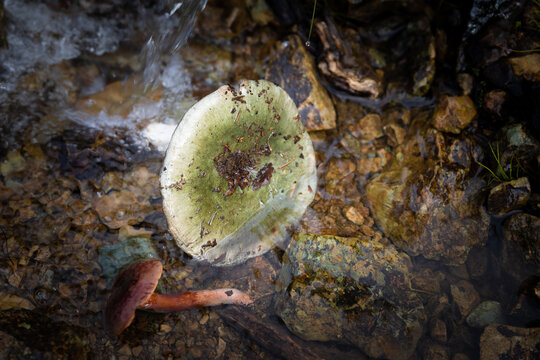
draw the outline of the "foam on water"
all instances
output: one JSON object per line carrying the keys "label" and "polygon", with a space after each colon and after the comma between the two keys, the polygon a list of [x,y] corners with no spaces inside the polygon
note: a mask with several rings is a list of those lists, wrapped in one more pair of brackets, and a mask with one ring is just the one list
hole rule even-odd
{"label": "foam on water", "polygon": [[98,55],[116,50],[125,30],[121,29],[114,20],[103,18],[92,18],[82,12],[72,12],[66,13],[52,10],[44,4],[29,3],[15,0],[5,0],[4,6],[8,21],[6,32],[9,48],[0,52],[1,73],[2,87],[6,90],[12,90],[19,75],[34,68],[38,65],[48,65],[75,58],[85,51]]}
{"label": "foam on water", "polygon": [[[131,109],[130,113],[125,117],[107,114],[105,110],[95,115],[72,109],[65,109],[61,115],[87,127],[98,129],[110,134],[117,134],[120,129],[124,136],[130,136],[142,150],[150,146],[164,153],[176,126],[183,115],[195,101],[191,94],[191,79],[188,72],[184,68],[182,59],[174,54],[154,83],[162,88],[163,94],[158,101],[147,100],[142,94],[134,95],[137,99],[136,103]],[[144,84],[136,84],[143,90]]]}
{"label": "foam on water", "polygon": [[[35,72],[51,77],[50,66],[79,57],[83,53],[90,53],[98,56],[117,50],[121,40],[129,39],[140,35],[140,31],[144,30],[149,39],[141,53],[142,73],[143,81],[136,85],[140,87],[131,100],[135,104],[127,116],[111,115],[104,110],[95,115],[78,111],[68,104],[67,97],[47,103],[49,107],[56,109],[55,116],[73,121],[79,125],[100,130],[110,136],[130,137],[143,148],[150,146],[164,152],[176,125],[190,106],[195,102],[191,95],[191,79],[177,53],[188,37],[198,13],[204,8],[207,0],[188,0],[171,4],[164,2],[152,9],[140,6],[130,14],[115,14],[111,17],[89,15],[76,8],[61,11],[50,8],[46,5],[12,0],[6,0],[4,6],[8,23],[6,31],[9,48],[0,52],[0,100],[17,104],[22,105],[43,101],[36,94],[22,94],[19,85],[24,75]],[[79,96],[86,96],[100,91],[105,85],[104,78],[99,76],[88,87],[78,89]],[[163,94],[158,102],[144,98],[144,93],[159,86]],[[55,91],[59,93],[67,93],[67,85],[57,81]],[[15,122],[22,126],[19,119],[12,119],[8,117],[6,121]],[[62,86],[66,87],[66,91],[61,91]],[[6,129],[13,128],[5,124]],[[13,136],[11,141],[18,141]]]}

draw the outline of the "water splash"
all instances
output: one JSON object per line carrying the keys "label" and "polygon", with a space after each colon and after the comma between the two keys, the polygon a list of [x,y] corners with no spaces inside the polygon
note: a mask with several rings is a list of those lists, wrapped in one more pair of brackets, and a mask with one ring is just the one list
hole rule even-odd
{"label": "water splash", "polygon": [[[95,128],[113,137],[128,137],[134,139],[144,149],[150,144],[159,150],[165,150],[173,130],[181,116],[194,102],[191,93],[191,79],[178,52],[188,39],[198,14],[206,7],[206,0],[158,1],[150,8],[140,5],[129,12],[115,12],[109,16],[94,16],[74,7],[60,11],[43,4],[6,0],[4,5],[8,21],[6,31],[9,48],[0,50],[0,122],[0,132],[4,133],[0,148],[9,148],[19,141],[26,128],[32,126],[32,133],[40,133],[35,121],[43,117],[42,100],[47,89],[21,91],[21,84],[28,75],[39,79],[42,84],[54,83],[54,97],[46,93],[48,111],[53,111],[52,117],[59,118],[62,123],[73,122],[86,128]],[[112,106],[127,108],[132,103],[129,114],[118,115],[103,109],[98,113],[87,113],[73,107],[69,94],[74,85],[53,68],[56,64],[90,54],[98,56],[117,51],[121,42],[133,40],[142,32],[149,37],[139,56],[142,71],[124,82],[130,86],[137,86],[131,96]],[[81,102],[91,95],[107,89],[104,76],[101,74],[89,85],[75,89]],[[157,101],[147,101],[144,95],[158,87],[163,94]],[[28,114],[27,119],[17,112],[9,109],[24,109]]]}
{"label": "water splash", "polygon": [[195,23],[197,16],[206,6],[206,0],[185,0],[183,1],[165,1],[164,10],[165,12],[159,17],[157,26],[149,38],[141,53],[141,62],[143,66],[143,83],[147,86],[153,86],[158,78],[161,68],[161,63],[164,56],[173,56],[184,45]]}
{"label": "water splash", "polygon": [[75,13],[65,13],[52,10],[44,4],[34,4],[21,1],[5,0],[4,5],[8,21],[5,31],[7,35],[8,48],[0,52],[0,82],[1,90],[12,91],[16,86],[20,75],[33,70],[36,66],[56,64],[62,61],[76,58],[83,52],[88,52],[99,56],[116,50],[120,41],[124,37],[125,32],[114,19],[93,18],[81,12]]}

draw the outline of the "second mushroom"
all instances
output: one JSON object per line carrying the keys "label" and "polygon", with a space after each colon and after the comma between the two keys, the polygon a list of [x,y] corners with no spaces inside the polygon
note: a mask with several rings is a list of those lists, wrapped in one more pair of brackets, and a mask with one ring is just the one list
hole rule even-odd
{"label": "second mushroom", "polygon": [[160,294],[154,292],[162,273],[163,267],[161,261],[154,259],[150,259],[131,264],[120,272],[115,279],[104,311],[105,325],[112,334],[118,335],[132,323],[137,309],[158,312],[176,312],[199,307],[232,304],[247,305],[253,302],[251,297],[237,289],[229,288],[210,290],[187,291],[175,294]]}

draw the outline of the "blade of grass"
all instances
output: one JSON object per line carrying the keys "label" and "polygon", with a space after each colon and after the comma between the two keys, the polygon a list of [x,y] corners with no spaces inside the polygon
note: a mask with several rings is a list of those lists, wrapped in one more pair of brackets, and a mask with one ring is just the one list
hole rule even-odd
{"label": "blade of grass", "polygon": [[314,3],[312,15],[310,26],[309,34],[308,35],[308,39],[306,42],[306,46],[310,46],[310,39],[311,37],[314,20],[314,16],[315,16],[317,0],[314,0]]}
{"label": "blade of grass", "polygon": [[490,168],[478,161],[476,161],[476,163],[486,169],[493,177],[495,179],[499,182],[503,182],[501,180]]}

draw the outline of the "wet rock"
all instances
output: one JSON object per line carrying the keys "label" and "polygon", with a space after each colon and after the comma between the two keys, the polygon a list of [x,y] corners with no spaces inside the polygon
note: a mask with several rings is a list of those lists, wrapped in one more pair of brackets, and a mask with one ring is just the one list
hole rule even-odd
{"label": "wet rock", "polygon": [[521,283],[519,289],[519,293],[524,295],[532,299],[537,299],[535,300],[540,301],[540,276],[536,275],[532,275]]}
{"label": "wet rock", "polygon": [[528,327],[535,327],[538,323],[538,319],[540,319],[540,276],[536,275],[531,275],[521,282],[518,291],[519,296],[515,304],[510,313],[514,322],[517,318],[518,321]]}
{"label": "wet rock", "polygon": [[36,70],[22,77],[18,86],[20,90],[42,95],[46,95],[49,101],[56,100],[63,104],[67,103],[71,104],[75,102],[78,90],[75,79],[76,71],[69,61],[65,61],[60,63],[52,65],[45,71]]}
{"label": "wet rock", "polygon": [[247,0],[246,5],[249,11],[251,18],[258,24],[262,26],[267,25],[271,23],[277,24],[274,14],[268,5],[265,0]]}
{"label": "wet rock", "polygon": [[440,319],[436,318],[431,321],[430,326],[430,336],[434,339],[441,342],[446,342],[447,340],[447,328],[445,322]]}
{"label": "wet rock", "polygon": [[540,145],[537,139],[532,136],[524,125],[517,123],[504,128],[503,133],[509,146],[518,147],[525,147],[529,146],[535,149],[531,149],[536,153]]}
{"label": "wet rock", "polygon": [[[357,236],[362,234],[377,240],[381,239],[382,235],[374,226],[373,218],[363,215],[363,221],[358,214],[351,215],[354,213],[349,209],[353,208],[357,210],[364,208],[363,205],[355,203],[352,206],[343,200],[339,199],[335,199],[327,200],[321,199],[313,202],[304,215],[301,222],[301,227],[303,231],[322,235],[348,236]],[[348,208],[348,212],[343,211]]]}
{"label": "wet rock", "polygon": [[346,187],[351,187],[355,174],[356,166],[354,160],[349,158],[331,158],[326,168],[325,183],[325,188],[328,193],[334,195],[339,195],[344,193]]}
{"label": "wet rock", "polygon": [[362,138],[362,139],[370,141],[383,136],[381,120],[380,116],[377,114],[368,114],[359,120],[358,127],[353,133],[353,136]]}
{"label": "wet rock", "polygon": [[458,134],[470,123],[477,113],[471,98],[467,96],[444,96],[438,104],[435,110],[432,121],[435,128],[441,131]]}
{"label": "wet rock", "polygon": [[478,304],[480,302],[480,298],[478,293],[472,284],[464,280],[460,280],[457,284],[451,284],[450,289],[451,294],[454,302],[457,306],[460,312],[463,316],[467,316]]}
{"label": "wet rock", "polygon": [[495,116],[500,117],[503,113],[504,106],[506,103],[508,97],[505,91],[501,90],[490,90],[484,97],[484,108],[491,114]]}
{"label": "wet rock", "polygon": [[9,180],[12,176],[10,175],[14,174],[19,173],[25,170],[27,165],[25,159],[18,150],[11,150],[7,155],[0,165],[0,173],[4,178],[5,184],[9,186]]}
{"label": "wet rock", "polygon": [[313,58],[307,51],[298,35],[292,35],[276,45],[272,59],[266,74],[266,79],[271,81],[283,88],[292,98],[297,106],[302,122],[308,131],[333,129],[336,125],[336,113],[331,99],[318,78]]}
{"label": "wet rock", "polygon": [[343,238],[332,236],[319,236],[308,234],[296,234],[286,251],[285,263],[280,275],[279,283],[282,290],[276,305],[277,312],[290,330],[306,340],[333,341],[357,346],[370,357],[382,357],[390,359],[407,359],[411,355],[422,332],[424,321],[424,315],[422,303],[415,293],[404,289],[409,289],[409,273],[411,264],[409,258],[392,247],[363,237],[357,238]]}
{"label": "wet rock", "polygon": [[461,73],[457,75],[457,81],[459,85],[462,90],[462,95],[464,96],[468,96],[472,93],[474,83],[474,79],[472,75],[467,73]]}
{"label": "wet rock", "polygon": [[504,235],[502,253],[502,266],[505,271],[512,276],[515,280],[519,281],[531,274],[538,273],[538,269],[540,265],[540,242],[537,240],[540,239],[540,218],[526,213],[519,213],[513,215],[503,223]]}
{"label": "wet rock", "polygon": [[516,359],[531,360],[540,358],[540,349],[537,347],[540,342],[540,328],[522,328],[505,325],[492,324],[486,327],[480,338],[480,360],[505,359]]}
{"label": "wet rock", "polygon": [[[470,55],[472,64],[484,69],[483,74],[488,73],[487,68],[491,68],[492,71],[494,66],[495,67],[501,68],[502,65],[511,72],[510,66],[503,61],[502,58],[510,54],[512,49],[516,48],[516,37],[509,31],[508,27],[500,23],[494,23],[479,34],[478,40],[469,42],[467,51]],[[492,81],[494,76],[489,76]]]}
{"label": "wet rock", "polygon": [[[192,83],[188,85],[193,92],[194,98],[201,98],[214,90],[228,81],[233,73],[233,51],[229,47],[221,46],[195,39],[187,43],[186,46],[179,50],[182,57],[182,63],[192,79]],[[187,110],[192,103],[185,106]]]}
{"label": "wet rock", "polygon": [[448,154],[447,158],[450,163],[453,163],[458,165],[465,169],[467,169],[481,157],[482,153],[482,149],[475,144],[471,139],[467,138],[460,139],[452,139],[448,150]]}
{"label": "wet rock", "polygon": [[390,158],[387,147],[381,138],[383,135],[381,128],[382,121],[380,115],[374,113],[357,103],[351,102],[342,102],[337,100],[336,108],[338,115],[339,124],[338,129],[341,134],[340,145],[350,154],[356,159],[357,174],[364,175],[380,171],[386,164]]}
{"label": "wet rock", "polygon": [[416,54],[417,59],[416,59],[418,70],[413,75],[412,80],[413,78],[412,95],[415,96],[425,96],[429,91],[435,75],[435,61],[436,57],[435,44],[435,38],[432,36],[427,36],[429,42],[427,46],[423,47],[419,54]]}
{"label": "wet rock", "polygon": [[138,194],[125,190],[117,192],[112,192],[109,194],[98,197],[94,200],[93,205],[94,210],[97,212],[102,222],[108,227],[112,229],[117,229],[126,225],[134,225],[143,221],[146,214],[154,209],[150,203],[148,198],[136,196]]}
{"label": "wet rock", "polygon": [[0,311],[12,309],[20,309],[33,310],[35,307],[28,299],[22,298],[16,295],[0,292]]}
{"label": "wet rock", "polygon": [[396,105],[392,105],[392,106],[384,108],[382,117],[383,125],[394,123],[398,124],[406,128],[411,122],[411,111],[403,106]]}
{"label": "wet rock", "polygon": [[504,323],[504,318],[501,305],[498,301],[488,301],[490,300],[481,302],[467,317],[466,320],[471,327],[482,328],[490,324],[499,323]]}
{"label": "wet rock", "polygon": [[[472,247],[484,244],[487,239],[487,233],[489,218],[482,206],[481,192],[484,182],[467,169],[447,162],[449,150],[445,136],[436,131],[418,129],[419,124],[423,123],[424,116],[417,115],[410,133],[421,134],[407,139],[404,144],[394,150],[391,163],[378,175],[372,178],[366,186],[366,194],[374,217],[386,236],[399,248],[413,256],[422,255],[426,258],[441,260],[450,264],[460,264],[465,261],[468,253]],[[471,163],[478,147],[472,140],[469,145],[472,151],[462,151],[458,157],[463,164]]]}
{"label": "wet rock", "polygon": [[256,24],[251,21],[248,10],[246,6],[246,2],[242,0],[235,0],[224,3],[217,1],[212,1],[204,7],[204,13],[197,21],[193,32],[199,36],[209,40],[218,40],[230,39],[237,36],[247,29],[253,29]]}
{"label": "wet rock", "polygon": [[[346,218],[357,225],[362,225],[364,221],[365,218],[362,210],[361,212],[358,208],[351,206],[345,210],[345,214],[344,214]],[[367,210],[365,207],[363,208]]]}
{"label": "wet rock", "polygon": [[487,273],[489,266],[489,248],[485,247],[472,248],[467,259],[467,269],[472,279],[481,279]]}
{"label": "wet rock", "polygon": [[511,65],[515,75],[529,81],[537,82],[540,81],[540,54],[531,54],[512,58],[508,60]]}
{"label": "wet rock", "polygon": [[[323,53],[322,60],[317,64],[324,77],[336,87],[354,94],[365,95],[375,98],[379,96],[382,92],[382,83],[379,75],[372,67],[369,60],[363,51],[360,39],[347,39],[333,22],[329,21],[325,22],[315,22],[315,28],[323,45]],[[345,32],[344,35],[351,35],[350,32]]]}
{"label": "wet rock", "polygon": [[403,107],[392,107],[383,110],[382,120],[383,126],[383,130],[385,137],[386,135],[388,145],[395,147],[403,143],[405,139],[407,132],[407,126],[410,122],[410,111]]}
{"label": "wet rock", "polygon": [[474,0],[470,12],[470,16],[464,36],[465,39],[472,35],[477,34],[489,21],[493,22],[498,19],[508,19],[513,17],[513,15],[523,7],[523,3],[506,0],[498,0],[494,1],[490,0]]}
{"label": "wet rock", "polygon": [[341,139],[340,144],[352,155],[356,158],[356,162],[357,172],[362,175],[379,172],[388,162],[390,155],[385,148],[378,148],[371,144],[364,144],[365,140],[361,140],[348,133],[346,133]]}
{"label": "wet rock", "polygon": [[117,115],[125,119],[132,111],[135,105],[158,101],[163,96],[163,89],[158,86],[145,94],[141,85],[140,80],[133,77],[126,81],[116,81],[106,85],[102,91],[79,99],[75,104],[75,108],[79,111],[92,115],[97,115],[103,111],[110,116]]}
{"label": "wet rock", "polygon": [[530,197],[531,189],[528,178],[524,177],[517,179],[502,183],[491,189],[487,201],[487,208],[490,213],[497,216],[502,215],[511,211],[521,208],[525,206]]}
{"label": "wet rock", "polygon": [[437,360],[448,360],[450,359],[449,350],[448,348],[441,345],[433,342],[428,342],[430,343],[424,344],[423,357],[424,359]]}
{"label": "wet rock", "polygon": [[414,289],[424,293],[433,294],[433,295],[440,294],[441,289],[440,282],[445,278],[441,273],[437,273],[428,268],[425,268],[420,270],[413,273],[412,278],[412,284]]}
{"label": "wet rock", "polygon": [[[387,94],[398,93],[406,93],[412,96],[424,96],[429,92],[435,73],[435,63],[436,55],[442,55],[444,51],[442,46],[436,46],[435,37],[432,33],[430,25],[432,16],[424,2],[398,1],[393,2],[381,1],[363,1],[356,5],[347,7],[347,17],[362,26],[346,26],[347,22],[341,22],[335,26],[344,40],[345,39],[352,51],[347,46],[339,47],[340,41],[334,41],[343,54],[340,58],[341,67],[350,69],[352,64],[365,62],[371,65],[384,84],[388,83],[386,89]],[[328,21],[329,38],[336,38],[332,29],[332,25]],[[324,36],[320,36],[324,46],[325,42]],[[441,54],[436,54],[439,49]]]}
{"label": "wet rock", "polygon": [[383,126],[383,130],[385,135],[386,135],[388,143],[391,146],[397,146],[403,143],[404,140],[406,135],[406,130],[401,126],[395,123],[391,123]]}

